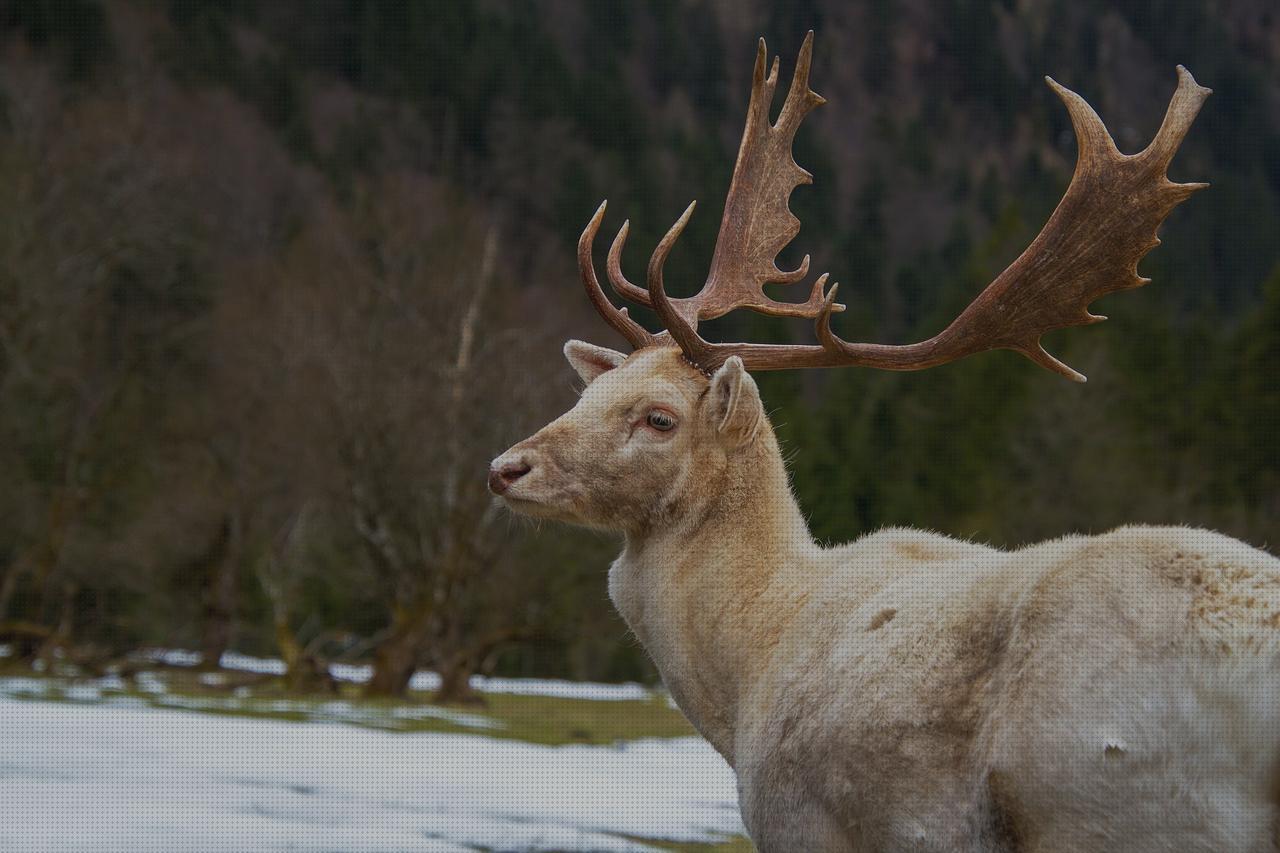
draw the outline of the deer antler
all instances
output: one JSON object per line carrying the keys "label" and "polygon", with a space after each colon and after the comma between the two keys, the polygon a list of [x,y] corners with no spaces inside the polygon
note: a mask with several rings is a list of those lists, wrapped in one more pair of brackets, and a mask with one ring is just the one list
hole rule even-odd
{"label": "deer antler", "polygon": [[[776,266],[776,256],[799,232],[800,222],[788,208],[789,197],[796,186],[812,183],[812,175],[795,163],[790,149],[802,119],[826,100],[809,88],[813,34],[810,30],[801,47],[791,85],[776,123],[770,123],[769,114],[778,79],[779,62],[776,56],[769,73],[765,75],[767,52],[763,38],[759,41],[746,122],[708,277],[701,291],[695,297],[668,299],[674,309],[695,328],[699,320],[713,319],[742,306],[767,315],[816,319],[824,304],[821,286],[816,283],[806,303],[777,302],[764,294],[765,284],[795,284],[808,274],[810,259],[807,254],[795,270],[783,271]],[[618,294],[649,307],[655,307],[650,292],[631,283],[621,271],[620,256],[629,232],[629,222],[625,222],[614,240],[608,256],[607,274]]]}
{"label": "deer antler", "polygon": [[601,287],[595,271],[592,255],[592,247],[607,206],[607,201],[601,203],[579,239],[578,254],[580,273],[589,298],[603,318],[636,349],[652,345],[656,342],[656,337],[630,318],[626,308],[617,309],[608,299]]}
{"label": "deer antler", "polygon": [[[790,190],[810,177],[791,160],[790,145],[800,118],[823,101],[806,88],[812,33],[802,49],[793,86],[776,126],[760,129],[777,74],[763,78],[763,51],[757,61],[750,111],[711,273],[701,293],[678,300],[665,296],[662,265],[693,211],[692,204],[658,244],[648,266],[647,291],[625,281],[617,264],[626,225],[610,251],[610,279],[622,295],[652,307],[687,358],[708,373],[736,354],[752,370],[853,365],[893,370],[919,370],[992,349],[1014,349],[1042,366],[1079,382],[1086,378],[1046,352],[1039,341],[1050,330],[1102,321],[1087,306],[1106,294],[1147,284],[1137,273],[1137,264],[1159,241],[1155,231],[1177,204],[1208,184],[1171,182],[1166,169],[1211,90],[1198,85],[1186,69],[1178,65],[1179,82],[1159,131],[1145,150],[1133,155],[1120,154],[1101,119],[1079,95],[1046,78],[1068,109],[1078,141],[1078,162],[1068,190],[1038,236],[948,327],[928,340],[901,346],[846,342],[831,330],[831,314],[843,308],[835,303],[837,284],[824,291],[827,275],[818,277],[809,300],[802,304],[775,303],[762,294],[762,284],[797,281],[807,273],[808,259],[795,272],[783,273],[773,265],[773,257],[798,231],[798,223],[786,207]],[[697,334],[697,321],[721,315],[741,306],[771,315],[815,317],[818,346],[707,342]],[[590,265],[588,233],[579,251]],[[649,336],[649,345],[666,345],[666,336]],[[599,211],[587,229],[592,238],[599,223]]]}

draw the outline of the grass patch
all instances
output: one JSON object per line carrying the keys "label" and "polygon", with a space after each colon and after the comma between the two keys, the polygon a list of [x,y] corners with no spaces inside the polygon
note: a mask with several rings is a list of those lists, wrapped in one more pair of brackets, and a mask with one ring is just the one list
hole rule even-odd
{"label": "grass patch", "polygon": [[664,696],[658,695],[644,701],[602,701],[495,693],[486,695],[488,706],[482,712],[504,723],[503,734],[528,742],[551,745],[578,743],[599,745],[643,738],[668,738],[694,735],[694,730],[680,712],[670,707]]}
{"label": "grass patch", "polygon": [[739,836],[735,836],[720,842],[710,843],[696,843],[667,841],[635,836],[621,836],[630,840],[663,850],[674,851],[681,853],[755,853],[756,849],[749,839]]}
{"label": "grass patch", "polygon": [[181,670],[147,670],[132,678],[83,679],[65,675],[41,675],[24,668],[0,667],[0,696],[82,704],[116,704],[139,705],[212,714],[302,722],[347,724],[387,731],[474,734],[552,746],[570,744],[605,745],[644,738],[674,738],[696,734],[680,712],[671,707],[662,692],[637,700],[601,700],[486,692],[484,705],[445,706],[429,703],[427,694],[410,694],[407,700],[363,699],[358,685],[344,683],[336,694],[292,694],[285,691],[279,679],[265,679],[251,686],[230,687],[216,683],[220,676]]}

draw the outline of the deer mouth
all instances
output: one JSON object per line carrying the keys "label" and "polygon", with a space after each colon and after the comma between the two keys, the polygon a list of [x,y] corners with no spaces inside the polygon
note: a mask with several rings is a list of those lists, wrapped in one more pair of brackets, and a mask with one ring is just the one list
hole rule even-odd
{"label": "deer mouth", "polygon": [[543,497],[527,497],[508,493],[501,496],[501,500],[512,512],[526,517],[575,524],[583,523],[580,517],[571,505],[555,500],[549,500]]}

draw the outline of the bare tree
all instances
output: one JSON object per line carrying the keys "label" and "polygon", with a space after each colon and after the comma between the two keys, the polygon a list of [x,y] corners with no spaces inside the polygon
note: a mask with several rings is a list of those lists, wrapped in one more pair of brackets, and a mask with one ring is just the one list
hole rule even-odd
{"label": "bare tree", "polygon": [[[515,539],[475,474],[539,406],[535,396],[537,366],[527,356],[528,333],[501,328],[507,305],[496,277],[502,247],[496,226],[430,182],[400,174],[367,188],[357,208],[360,248],[343,249],[343,259],[326,266],[330,273],[329,338],[316,350],[331,385],[327,398],[337,430],[343,489],[339,501],[374,570],[389,606],[389,622],[374,652],[374,674],[368,689],[372,694],[400,695],[416,667],[429,663],[447,669],[445,699],[466,693],[465,670],[477,667],[493,645],[520,637],[525,629],[518,613],[484,618],[486,575]],[[343,232],[326,233],[328,245],[343,246]]]}
{"label": "bare tree", "polygon": [[415,669],[428,665],[443,670],[442,700],[469,699],[468,679],[501,645],[531,636],[541,612],[533,591],[537,579],[511,553],[522,532],[494,505],[481,476],[489,458],[540,412],[540,368],[528,358],[528,331],[516,333],[508,285],[497,277],[503,249],[493,220],[421,176],[400,174],[361,187],[352,212],[318,205],[307,227],[283,256],[244,273],[255,284],[226,295],[219,309],[220,343],[215,370],[220,424],[215,451],[245,519],[246,554],[271,602],[277,645],[290,670],[314,668],[292,631],[298,614],[299,574],[315,576],[299,542],[337,525],[359,549],[370,587],[386,609],[385,628],[369,640],[375,662],[370,694],[402,695]]}

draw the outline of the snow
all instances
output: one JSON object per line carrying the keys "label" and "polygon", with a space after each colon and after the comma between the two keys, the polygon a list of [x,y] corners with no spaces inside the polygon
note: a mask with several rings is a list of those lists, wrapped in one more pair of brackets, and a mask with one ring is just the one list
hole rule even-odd
{"label": "snow", "polygon": [[[286,670],[284,663],[280,659],[259,658],[235,652],[224,652],[220,660],[220,666],[226,669],[265,674],[284,675]],[[165,656],[174,656],[179,659],[186,654],[180,650],[170,650],[165,652]],[[196,655],[196,662],[199,662],[199,655]],[[335,677],[339,677],[335,672]]]}
{"label": "snow", "polygon": [[[602,701],[633,701],[650,699],[657,691],[637,683],[609,684],[547,679],[508,678],[472,676],[471,686],[481,692],[504,693]],[[283,675],[286,670],[283,661],[273,658],[264,658],[228,651],[223,654],[219,662],[222,669],[270,675]],[[202,661],[198,652],[180,649],[153,649],[141,655],[143,659],[175,666],[194,667]],[[330,672],[335,679],[362,684],[372,676],[372,669],[369,665],[336,663],[330,665]],[[423,670],[413,674],[409,686],[414,691],[431,692],[439,688],[440,680],[438,673]]]}
{"label": "snow", "polygon": [[167,687],[162,679],[150,672],[143,671],[136,674],[134,679],[140,691],[153,694],[161,694],[166,692]]}
{"label": "snow", "polygon": [[[483,692],[507,693],[602,701],[625,701],[646,700],[654,696],[654,691],[642,685],[633,683],[619,684],[609,684],[543,679],[515,679],[477,676],[472,679],[472,686]],[[425,674],[419,672],[414,679]]]}
{"label": "snow", "polygon": [[[624,701],[647,700],[655,694],[652,689],[636,683],[608,684],[545,679],[521,679],[474,676],[471,681],[472,687],[483,692],[504,693],[606,701]],[[256,657],[235,652],[224,652],[219,664],[224,669],[264,674],[283,675],[285,671],[284,663],[278,659]],[[146,658],[178,666],[194,666],[200,662],[200,654],[186,649],[152,650]],[[362,684],[371,677],[372,671],[368,665],[346,664],[332,664],[329,671],[337,679]],[[430,692],[438,688],[440,681],[438,674],[428,671],[419,671],[411,678],[410,688],[417,691]]]}
{"label": "snow", "polygon": [[35,678],[16,676],[0,676],[0,697],[62,701],[136,707],[156,706],[214,713],[250,713],[258,715],[293,715],[297,720],[328,723],[339,722],[393,730],[402,728],[396,721],[436,719],[464,728],[493,730],[505,728],[505,723],[482,715],[429,705],[410,705],[387,707],[372,707],[340,700],[319,703],[286,699],[255,698],[247,691],[235,690],[229,695],[186,695],[169,693],[166,684],[155,673],[143,672],[135,675],[139,690],[154,697],[148,702],[127,694],[127,685],[117,674],[95,679]]}
{"label": "snow", "polygon": [[741,832],[732,772],[702,739],[644,740],[608,747],[578,745],[550,747],[470,735],[392,733],[333,723],[303,723],[190,713],[120,704],[75,704],[0,697],[0,731],[6,733],[0,759],[0,849],[76,853],[86,849],[139,851],[340,851],[344,853],[498,850],[637,851],[657,849],[627,837],[710,843]]}
{"label": "snow", "polygon": [[[178,649],[157,649],[141,655],[145,658],[175,666],[194,667],[201,662],[201,654],[194,651]],[[283,666],[281,666],[280,674],[284,673]]]}

